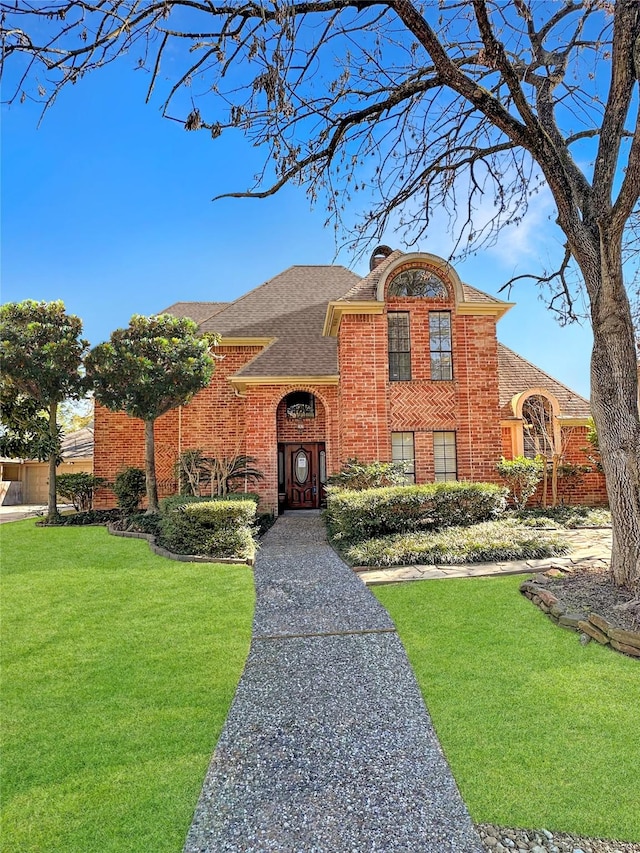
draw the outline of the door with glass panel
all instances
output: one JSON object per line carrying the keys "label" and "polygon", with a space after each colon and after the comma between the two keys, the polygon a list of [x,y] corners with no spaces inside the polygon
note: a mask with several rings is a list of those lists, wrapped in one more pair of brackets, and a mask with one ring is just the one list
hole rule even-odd
{"label": "door with glass panel", "polygon": [[324,443],[300,443],[298,444],[279,444],[278,452],[279,495],[286,495],[285,508],[294,509],[316,509],[324,502],[324,488],[326,484],[326,452]]}

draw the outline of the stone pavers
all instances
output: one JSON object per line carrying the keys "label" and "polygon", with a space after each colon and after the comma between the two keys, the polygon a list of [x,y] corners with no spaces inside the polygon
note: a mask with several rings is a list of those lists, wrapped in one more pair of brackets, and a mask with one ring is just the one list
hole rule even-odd
{"label": "stone pavers", "polygon": [[253,640],[245,669],[210,766],[185,847],[185,853],[210,853],[278,851],[285,853],[346,853],[353,850],[419,853],[481,853],[482,848],[439,745],[406,655],[386,611],[327,545],[319,515],[293,514],[281,517],[265,538],[255,566],[257,598]]}
{"label": "stone pavers", "polygon": [[592,564],[608,565],[610,561],[612,533],[610,528],[598,528],[565,530],[561,532],[571,549],[568,556],[522,561],[512,561],[478,564],[450,565],[419,565],[367,570],[357,570],[360,578],[367,585],[372,585],[417,580],[524,574],[544,572],[555,567],[568,571]]}

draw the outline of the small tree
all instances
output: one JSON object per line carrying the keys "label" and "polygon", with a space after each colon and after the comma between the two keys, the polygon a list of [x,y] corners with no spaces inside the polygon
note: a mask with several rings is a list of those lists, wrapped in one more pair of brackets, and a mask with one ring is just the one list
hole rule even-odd
{"label": "small tree", "polygon": [[65,399],[76,399],[84,393],[85,387],[82,365],[89,343],[81,338],[82,322],[78,317],[67,314],[62,301],[46,302],[26,301],[0,306],[0,394],[2,401],[2,420],[7,440],[6,449],[21,449],[20,455],[49,461],[48,519],[51,523],[57,519],[56,468],[60,458],[60,434],[57,422],[58,405]]}
{"label": "small tree", "polygon": [[545,461],[540,457],[532,459],[519,455],[512,460],[508,460],[503,457],[496,467],[499,474],[505,481],[511,493],[515,505],[518,510],[524,509],[528,500],[534,493],[543,476]]}
{"label": "small tree", "polygon": [[216,336],[198,337],[196,324],[188,318],[177,318],[167,314],[153,317],[134,315],[127,328],[114,331],[108,342],[98,345],[87,357],[87,369],[94,387],[96,400],[112,410],[125,412],[132,417],[143,419],[145,426],[145,459],[148,514],[159,512],[155,464],[154,425],[157,418],[176,407],[188,403],[195,394],[207,385],[213,374],[214,360],[208,351]]}
{"label": "small tree", "polygon": [[79,472],[71,474],[62,474],[57,477],[57,492],[59,496],[70,500],[77,512],[87,511],[93,508],[94,491],[107,485],[107,480],[86,472]]}

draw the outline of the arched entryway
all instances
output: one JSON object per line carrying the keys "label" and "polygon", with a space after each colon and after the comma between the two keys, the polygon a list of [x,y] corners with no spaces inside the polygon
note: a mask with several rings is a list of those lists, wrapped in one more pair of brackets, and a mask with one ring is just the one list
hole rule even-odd
{"label": "arched entryway", "polygon": [[313,393],[305,391],[292,391],[281,400],[277,409],[278,467],[278,498],[279,512],[288,509],[315,509],[324,505],[326,497],[325,491],[327,475],[326,436],[326,414],[324,405]]}

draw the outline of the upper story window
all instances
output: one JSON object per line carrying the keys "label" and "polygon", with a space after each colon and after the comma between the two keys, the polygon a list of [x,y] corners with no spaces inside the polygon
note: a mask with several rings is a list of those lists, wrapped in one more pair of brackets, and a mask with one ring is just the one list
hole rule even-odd
{"label": "upper story window", "polygon": [[295,419],[306,418],[315,418],[315,396],[309,392],[297,391],[287,395],[286,400],[286,417]]}
{"label": "upper story window", "polygon": [[452,358],[451,313],[447,311],[443,312],[429,312],[430,367],[430,374],[431,380],[449,380],[453,379]]}
{"label": "upper story window", "polygon": [[435,273],[423,268],[416,268],[401,271],[389,283],[387,292],[388,296],[407,297],[416,297],[436,299],[447,299],[449,294],[443,281]]}
{"label": "upper story window", "polygon": [[390,381],[406,381],[411,379],[411,360],[409,316],[409,312],[388,312],[388,339],[389,377]]}

